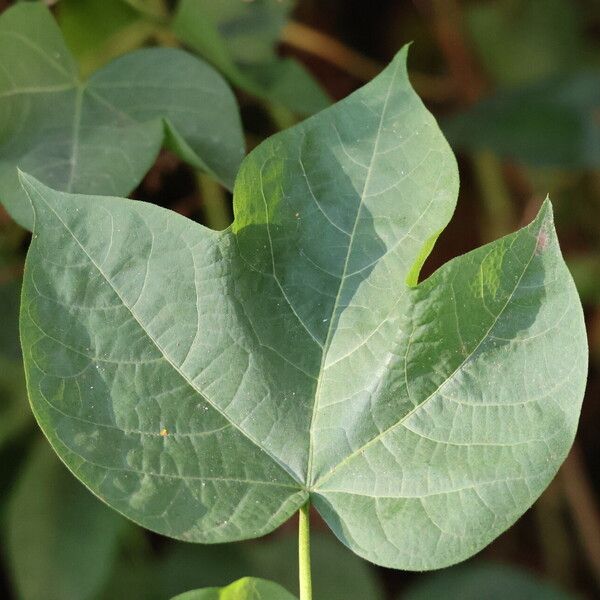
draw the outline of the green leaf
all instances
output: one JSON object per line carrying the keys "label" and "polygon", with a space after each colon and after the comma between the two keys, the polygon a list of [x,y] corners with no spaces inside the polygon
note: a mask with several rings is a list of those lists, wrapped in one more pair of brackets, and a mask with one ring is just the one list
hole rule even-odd
{"label": "green leaf", "polygon": [[498,154],[535,166],[555,166],[567,168],[595,168],[600,166],[600,124],[597,113],[600,102],[600,70],[588,69],[549,79],[495,94],[449,120],[443,127],[450,142],[458,147],[473,151],[489,149]]}
{"label": "green leaf", "polygon": [[520,600],[569,600],[572,596],[537,578],[527,572],[510,566],[490,563],[480,563],[456,567],[425,577],[401,596],[401,600],[429,600],[440,598],[447,600],[480,600],[485,589],[485,600],[504,600],[511,597]]}
{"label": "green leaf", "polygon": [[250,3],[237,0],[180,0],[173,24],[173,30],[180,40],[200,54],[210,62],[233,83],[252,95],[281,105],[299,114],[309,115],[327,107],[330,103],[328,96],[314,79],[296,60],[277,57],[276,44],[289,13],[294,3],[289,0],[275,2],[271,0],[256,0]]}
{"label": "green leaf", "polygon": [[185,52],[174,49],[143,49],[117,59],[84,82],[78,79],[74,62],[48,10],[38,3],[17,5],[0,15],[0,58],[5,67],[0,74],[0,198],[15,220],[31,229],[33,215],[18,183],[17,166],[54,188],[74,192],[125,195],[135,188],[152,164],[164,141],[194,167],[208,171],[227,186],[231,186],[243,154],[244,142],[235,99],[224,81],[213,69]]}
{"label": "green leaf", "polygon": [[466,11],[465,23],[473,45],[486,72],[501,86],[513,86],[580,68],[584,61],[597,55],[597,49],[586,48],[584,26],[585,22],[580,6],[569,0],[497,0],[489,3],[473,3]]}
{"label": "green leaf", "polygon": [[10,361],[0,355],[0,449],[26,429],[32,420],[27,398],[22,364],[17,361]]}
{"label": "green leaf", "polygon": [[4,282],[0,281],[0,311],[2,315],[2,325],[0,329],[0,360],[9,359],[7,360],[17,361],[21,358],[18,331],[19,297],[21,286],[20,277],[19,280],[9,280]]}
{"label": "green leaf", "polygon": [[61,0],[56,9],[57,20],[66,42],[76,58],[81,72],[85,74],[92,73],[114,58],[142,46],[156,29],[156,25],[141,17],[137,11],[122,0]]}
{"label": "green leaf", "polygon": [[116,557],[118,537],[125,521],[91,495],[63,467],[45,441],[39,440],[35,446],[10,500],[8,519],[8,556],[19,598],[26,600],[58,599],[63,600],[84,600],[94,598],[106,581]]}
{"label": "green leaf", "polygon": [[202,590],[191,591],[177,596],[171,600],[294,600],[294,597],[282,587],[274,583],[260,579],[246,577],[224,588],[209,588]]}
{"label": "green leaf", "polygon": [[235,222],[224,232],[214,232],[164,209],[143,203],[54,192],[25,175],[22,182],[36,210],[36,227],[25,268],[21,328],[29,394],[38,421],[65,463],[94,491],[116,509],[146,527],[182,540],[215,543],[259,536],[273,530],[309,499],[341,540],[357,554],[382,565],[411,569],[442,567],[472,555],[513,523],[534,501],[554,475],[573,441],[585,384],[587,352],[582,308],[558,247],[549,201],[529,227],[451,261],[417,286],[418,269],[454,210],[458,181],[455,159],[437,126],[408,83],[405,49],[379,77],[345,100],[260,145],[243,162],[234,191]]}

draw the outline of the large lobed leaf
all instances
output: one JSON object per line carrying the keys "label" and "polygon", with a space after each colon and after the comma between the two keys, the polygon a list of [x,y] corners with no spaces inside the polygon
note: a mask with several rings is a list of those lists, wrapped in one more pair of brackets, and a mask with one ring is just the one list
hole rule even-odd
{"label": "large lobed leaf", "polygon": [[0,198],[14,219],[31,229],[33,215],[17,179],[17,166],[58,190],[82,193],[126,195],[137,186],[154,161],[164,141],[193,166],[211,173],[225,185],[231,187],[244,151],[244,141],[235,98],[225,82],[210,66],[182,51],[174,49],[142,49],[115,60],[84,82],[79,79],[74,62],[49,11],[42,4],[18,4],[0,16]]}
{"label": "large lobed leaf", "polygon": [[59,455],[88,487],[119,511],[150,529],[181,539],[213,543],[258,536],[273,530],[309,499],[344,543],[367,560],[393,567],[427,570],[460,561],[480,549],[521,516],[551,480],[573,441],[585,382],[587,349],[581,306],[557,244],[549,201],[532,224],[515,233],[453,260],[417,286],[419,269],[454,209],[459,181],[454,157],[433,119],[409,85],[404,49],[381,75],[347,99],[263,143],[244,160],[234,190],[235,221],[230,229],[216,233],[173,213],[144,203],[54,192],[24,174],[22,183],[35,208],[36,226],[25,269],[21,325],[29,393],[37,419]]}

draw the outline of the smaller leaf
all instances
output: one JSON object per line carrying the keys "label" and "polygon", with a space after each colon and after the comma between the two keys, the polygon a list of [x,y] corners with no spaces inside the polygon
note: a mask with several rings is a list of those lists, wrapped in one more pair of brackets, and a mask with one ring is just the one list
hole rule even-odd
{"label": "smaller leaf", "polygon": [[239,580],[224,588],[207,588],[203,590],[194,590],[177,596],[171,600],[296,600],[293,596],[283,588],[277,584],[265,580],[247,577]]}
{"label": "smaller leaf", "polygon": [[289,0],[274,2],[270,0],[256,0],[250,3],[237,0],[221,0],[217,3],[212,0],[181,0],[173,24],[173,30],[182,41],[209,61],[233,83],[245,91],[255,96],[281,105],[299,114],[309,115],[328,107],[330,99],[315,80],[297,61],[278,57],[275,51],[280,32],[294,3]]}
{"label": "smaller leaf", "polygon": [[16,221],[31,230],[33,215],[18,182],[17,167],[30,172],[40,180],[60,190],[87,193],[127,195],[137,186],[154,161],[164,142],[195,168],[208,172],[227,187],[231,187],[244,152],[244,139],[235,98],[224,80],[209,66],[186,52],[171,48],[147,48],[130,53],[112,62],[84,82],[78,76],[75,63],[49,11],[42,4],[18,4],[0,15],[0,60],[5,67],[0,74],[0,199]]}
{"label": "smaller leaf", "polygon": [[56,17],[67,44],[76,58],[83,73],[91,73],[101,67],[110,60],[126,52],[140,47],[151,32],[152,25],[140,17],[139,13],[122,0],[62,0],[57,7]]}
{"label": "smaller leaf", "polygon": [[10,500],[8,516],[8,557],[12,568],[14,581],[22,600],[58,599],[63,600],[84,600],[94,598],[106,581],[115,559],[119,534],[126,521],[95,498],[68,473],[45,441],[39,440],[35,446]]}

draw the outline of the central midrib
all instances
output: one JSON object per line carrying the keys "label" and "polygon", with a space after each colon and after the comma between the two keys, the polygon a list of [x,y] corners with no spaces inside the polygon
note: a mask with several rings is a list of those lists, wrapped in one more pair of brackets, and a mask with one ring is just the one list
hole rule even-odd
{"label": "central midrib", "polygon": [[344,265],[332,311],[329,320],[329,324],[325,342],[323,346],[321,361],[318,373],[309,431],[309,446],[306,471],[307,486],[310,490],[313,485],[313,468],[314,446],[313,440],[314,436],[314,424],[319,402],[322,387],[323,375],[328,352],[334,331],[334,323],[346,277],[348,267],[353,248],[356,231],[359,223],[378,150],[383,125],[388,105],[401,62],[398,61],[392,74],[379,120],[378,128],[368,169],[361,194],[360,201],[349,240]]}

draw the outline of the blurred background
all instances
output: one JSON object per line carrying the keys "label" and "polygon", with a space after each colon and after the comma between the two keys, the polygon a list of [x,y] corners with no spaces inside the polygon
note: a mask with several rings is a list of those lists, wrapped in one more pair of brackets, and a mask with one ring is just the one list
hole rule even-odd
{"label": "blurred background", "polygon": [[[423,278],[449,259],[518,228],[531,220],[547,193],[553,199],[559,240],[584,304],[590,348],[589,380],[576,444],[552,485],[518,523],[475,557],[460,565],[433,573],[398,572],[370,566],[345,549],[314,515],[313,569],[316,600],[361,600],[513,598],[600,598],[600,200],[600,0],[297,0],[88,0],[48,1],[84,77],[122,53],[147,45],[183,46],[209,60],[226,76],[238,95],[249,150],[273,133],[342,98],[376,75],[402,45],[413,40],[408,67],[414,87],[439,121],[458,157],[462,184],[456,213],[424,267]],[[192,588],[225,584],[244,575],[268,577],[296,592],[296,524],[291,521],[265,539],[223,546],[200,546],[176,542],[142,530],[95,500],[61,465],[35,425],[27,403],[18,342],[18,293],[29,236],[0,209],[0,597],[30,600],[164,599]],[[230,195],[165,150],[132,197],[163,205],[215,228],[225,228],[232,218]],[[203,14],[223,44],[216,48],[204,39],[202,30],[181,32],[172,26],[172,16],[184,5]],[[305,67],[293,79],[283,77],[282,59],[290,57]],[[12,3],[0,0],[0,13]]]}

